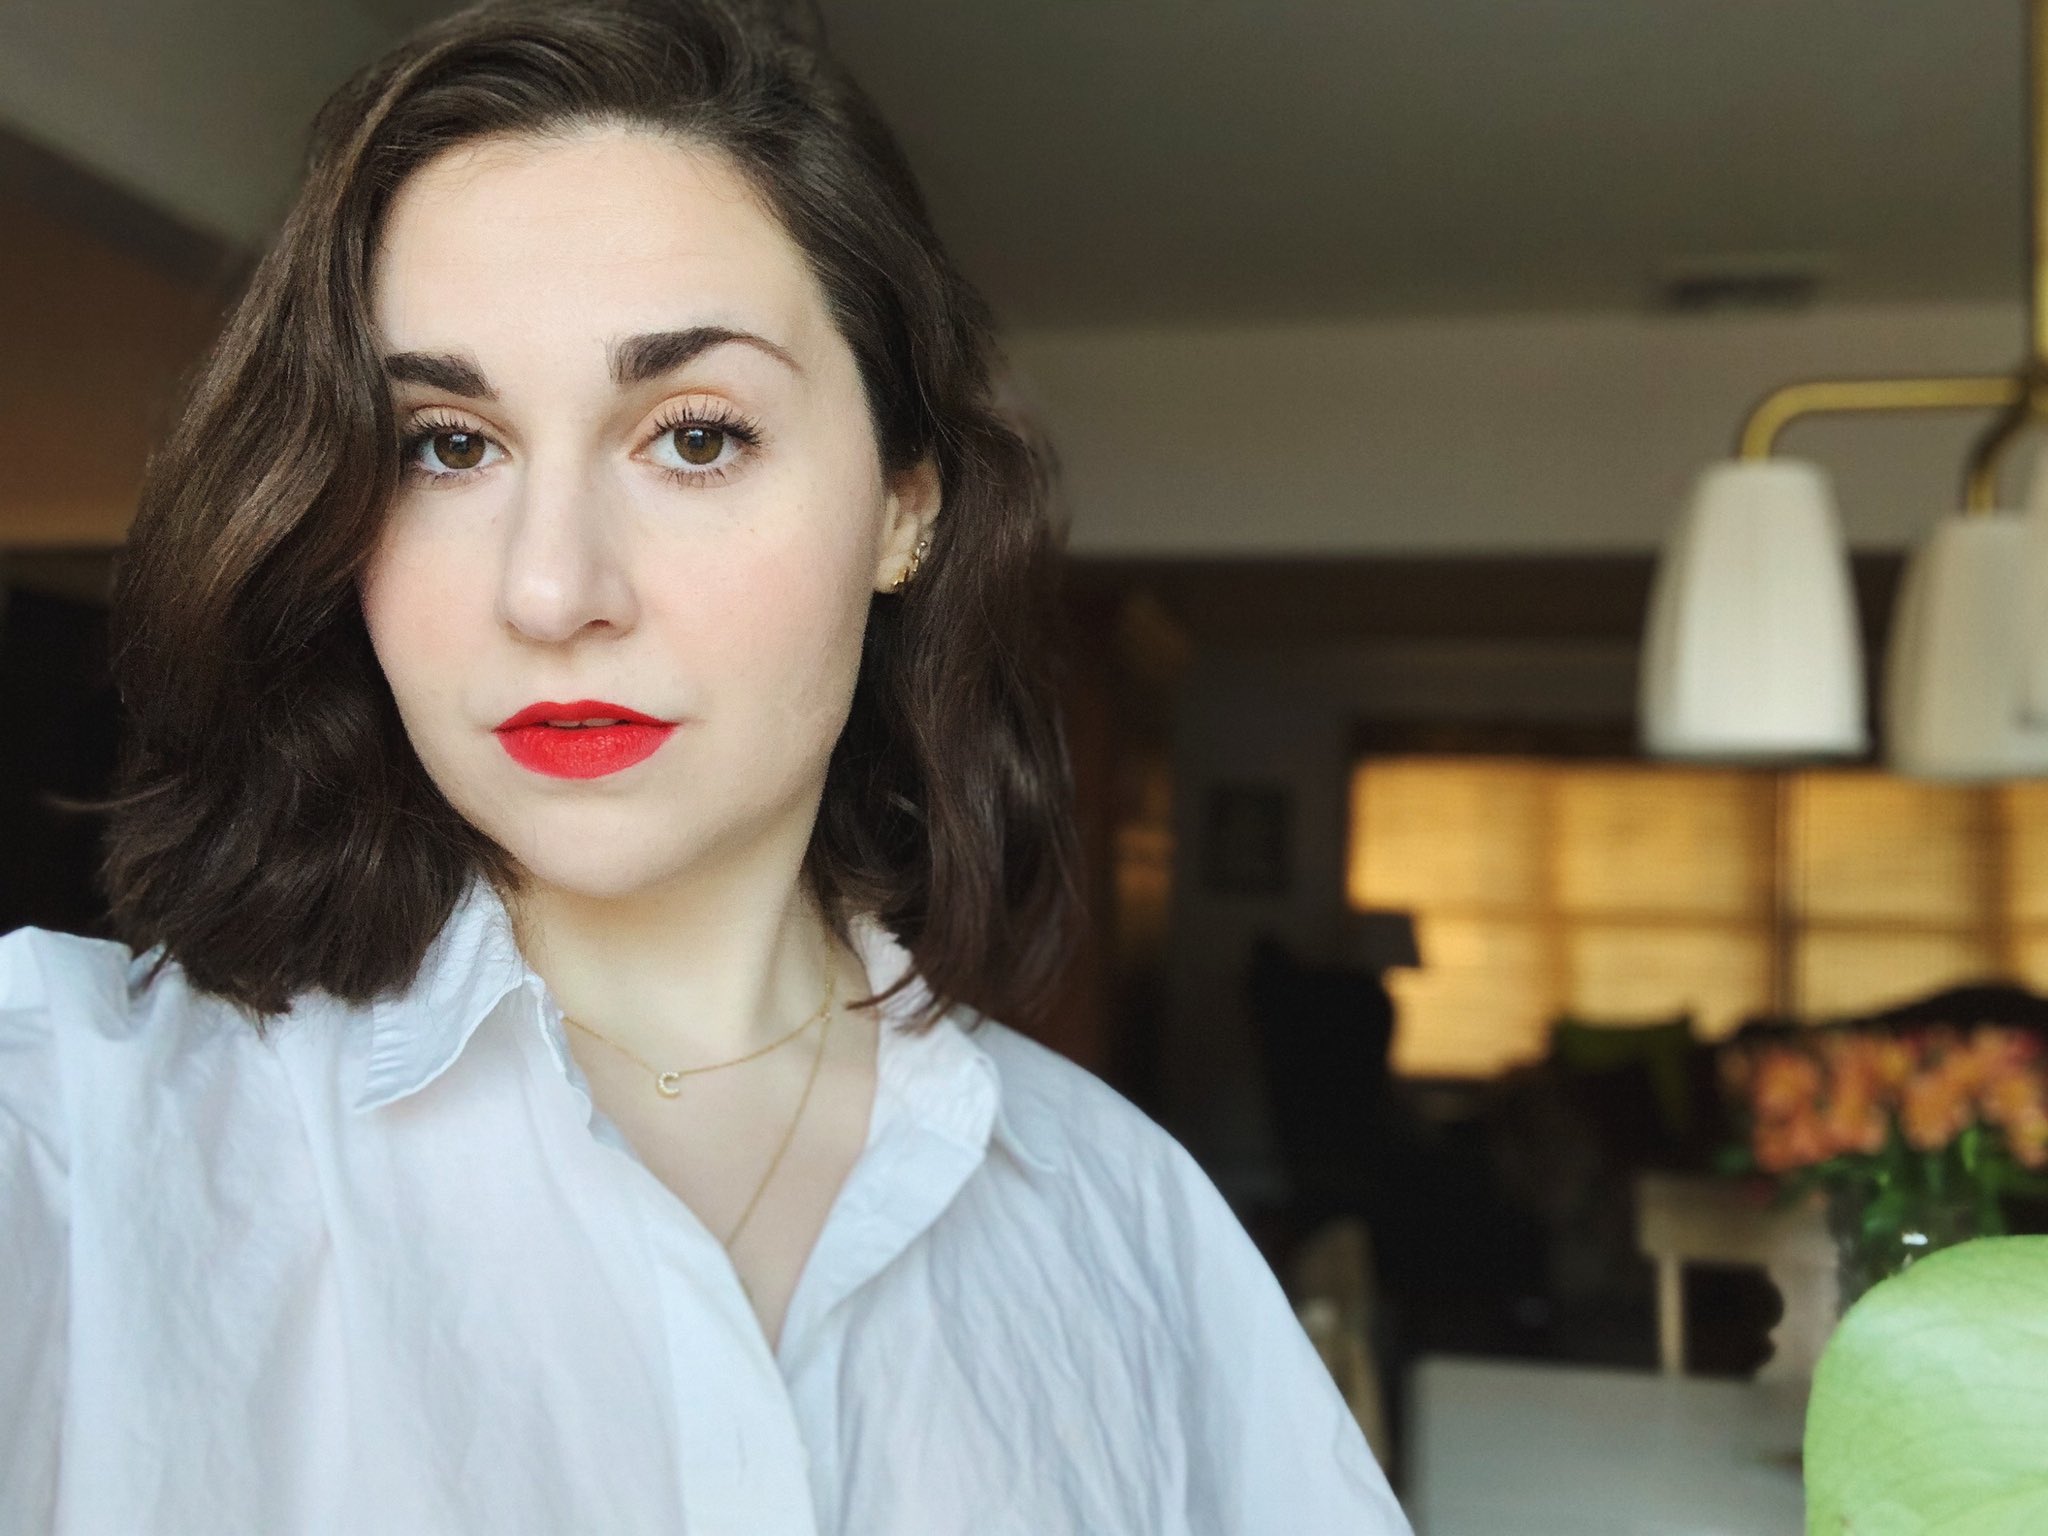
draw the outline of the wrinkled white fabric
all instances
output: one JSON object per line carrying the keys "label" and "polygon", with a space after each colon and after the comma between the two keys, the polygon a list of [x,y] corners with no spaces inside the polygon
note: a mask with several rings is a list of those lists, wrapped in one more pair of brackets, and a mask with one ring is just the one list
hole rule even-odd
{"label": "wrinkled white fabric", "polygon": [[[0,938],[0,1531],[87,1533],[702,1533],[706,1536],[1195,1536],[1396,1536],[1409,1530],[1354,1421],[1244,1229],[1181,1145],[1093,1076],[1010,1030],[959,1011],[923,1036],[891,1027],[922,995],[914,984],[884,1017],[870,1135],[800,1279],[773,1354],[722,1247],[593,1107],[545,986],[520,957],[498,898],[480,881],[450,920],[408,993],[366,1009],[309,997],[264,1038],[171,967],[149,988],[126,948],[32,929]],[[855,933],[876,988],[910,964],[902,944],[870,918]]]}

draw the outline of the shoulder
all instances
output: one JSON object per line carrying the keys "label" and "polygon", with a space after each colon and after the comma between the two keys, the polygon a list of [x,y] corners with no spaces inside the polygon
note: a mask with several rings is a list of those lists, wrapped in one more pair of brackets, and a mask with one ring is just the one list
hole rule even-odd
{"label": "shoulder", "polygon": [[0,1119],[28,1129],[31,1139],[61,1146],[64,1110],[80,1113],[96,1102],[132,1112],[143,1098],[155,1099],[193,1063],[239,1053],[257,1034],[229,1003],[195,991],[175,962],[161,965],[156,950],[137,954],[121,943],[26,927],[0,937]]}
{"label": "shoulder", "polygon": [[0,1303],[0,1525],[43,1528],[54,1500],[67,1369],[73,1137],[60,1040],[73,1027],[119,1030],[125,1017],[126,975],[132,956],[121,946],[38,929],[22,929],[0,936],[0,1254],[4,1254],[5,1300]]}
{"label": "shoulder", "polygon": [[70,1159],[65,1058],[67,1037],[78,1030],[116,1036],[129,1027],[128,976],[134,958],[125,946],[37,928],[23,928],[0,936],[0,1188],[7,1198],[0,1218],[11,1228],[32,1218],[23,1205],[53,1208]]}
{"label": "shoulder", "polygon": [[1200,1253],[1211,1266],[1242,1260],[1264,1274],[1265,1266],[1221,1192],[1179,1140],[1134,1103],[1089,1070],[1003,1024],[989,1020],[974,1035],[996,1066],[1000,1084],[999,1113],[1022,1158],[1063,1184],[1068,1199],[1108,1218],[1125,1231],[1137,1235],[1179,1274],[1181,1260]]}
{"label": "shoulder", "polygon": [[1128,1170],[1133,1157],[1171,1161],[1180,1144],[1139,1107],[1086,1068],[1004,1024],[989,1019],[978,1026],[972,1034],[994,1064],[999,1082],[1001,1112],[1012,1136],[1034,1160],[1054,1168],[1083,1172],[1096,1162]]}
{"label": "shoulder", "polygon": [[56,1016],[81,1017],[117,1027],[126,1014],[129,976],[136,959],[126,945],[32,927],[0,935],[0,1025],[11,1042],[40,1026],[47,1031]]}
{"label": "shoulder", "polygon": [[[1039,1204],[1005,1213],[1004,1240],[1029,1246],[1029,1274],[1053,1278],[1061,1337],[1087,1340],[1094,1360],[1127,1358],[1155,1404],[1154,1430],[1171,1423],[1198,1453],[1186,1472],[1188,1505],[1211,1513],[1214,1530],[1405,1533],[1408,1528],[1357,1423],[1260,1250],[1210,1177],[1175,1137],[1093,1073],[997,1022],[975,1031],[1000,1077],[1000,1111],[1033,1168]],[[1098,1334],[1087,1331],[1090,1302],[1102,1307]],[[1071,1253],[1076,1267],[1064,1271],[1051,1256]]]}
{"label": "shoulder", "polygon": [[59,1059],[63,1036],[77,1029],[118,1036],[129,1028],[128,979],[134,956],[124,945],[36,928],[23,928],[0,936],[0,1117],[26,1128],[33,1138],[53,1143],[57,1138]]}
{"label": "shoulder", "polygon": [[162,962],[159,950],[138,954],[121,943],[37,928],[21,928],[0,937],[0,1045],[13,1050],[92,1051],[135,1045],[225,1034],[229,1020],[240,1021],[232,1005],[194,990],[176,962]]}

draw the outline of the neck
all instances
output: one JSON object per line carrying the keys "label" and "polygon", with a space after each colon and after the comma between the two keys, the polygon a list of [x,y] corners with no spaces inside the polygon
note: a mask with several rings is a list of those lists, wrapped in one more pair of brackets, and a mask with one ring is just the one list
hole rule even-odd
{"label": "neck", "polygon": [[769,1044],[816,1014],[825,994],[828,973],[836,978],[835,1006],[866,992],[858,959],[829,935],[828,924],[794,879],[690,880],[615,896],[593,896],[531,881],[508,905],[521,950],[567,1015],[660,1068],[686,1068],[727,1060]]}

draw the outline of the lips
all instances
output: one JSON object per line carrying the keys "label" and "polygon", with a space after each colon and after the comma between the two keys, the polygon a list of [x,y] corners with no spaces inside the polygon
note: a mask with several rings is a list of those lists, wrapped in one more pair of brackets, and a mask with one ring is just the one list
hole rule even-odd
{"label": "lips", "polygon": [[494,728],[499,741],[516,763],[531,771],[558,778],[591,779],[619,772],[653,755],[676,728],[677,722],[661,720],[607,701],[583,700],[566,703],[546,701],[527,706]]}

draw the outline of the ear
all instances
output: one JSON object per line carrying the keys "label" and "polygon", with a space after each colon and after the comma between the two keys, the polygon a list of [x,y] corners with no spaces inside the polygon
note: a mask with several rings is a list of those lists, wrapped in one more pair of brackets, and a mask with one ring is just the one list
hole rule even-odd
{"label": "ear", "polygon": [[873,584],[877,592],[892,591],[898,579],[909,567],[913,552],[920,540],[927,536],[939,512],[942,494],[937,464],[928,457],[891,477],[884,509],[883,537]]}

